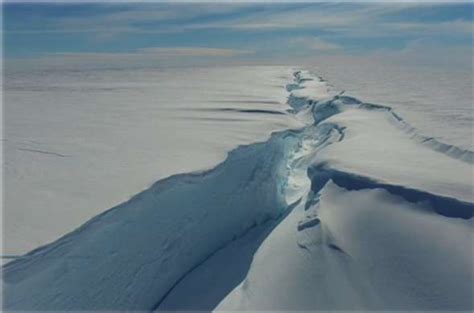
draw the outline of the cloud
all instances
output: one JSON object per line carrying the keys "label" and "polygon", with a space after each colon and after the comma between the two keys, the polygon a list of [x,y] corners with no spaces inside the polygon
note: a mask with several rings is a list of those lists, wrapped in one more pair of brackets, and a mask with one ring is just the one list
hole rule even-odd
{"label": "cloud", "polygon": [[324,52],[330,51],[334,51],[342,49],[343,48],[339,45],[335,44],[317,37],[296,37],[298,38],[293,38],[290,42],[290,44],[301,46],[306,50]]}
{"label": "cloud", "polygon": [[[217,29],[228,29],[238,31],[271,32],[286,30],[294,30],[303,29],[321,32],[327,32],[337,37],[354,38],[396,37],[409,36],[429,36],[436,34],[459,36],[471,35],[473,31],[473,22],[461,19],[448,21],[436,22],[423,20],[424,11],[433,7],[440,12],[445,7],[441,4],[427,4],[422,2],[408,3],[376,3],[372,4],[362,3],[341,3],[337,4],[321,3],[310,6],[302,6],[284,10],[272,10],[270,6],[267,10],[250,13],[231,20],[189,23],[182,26],[182,30]],[[407,9],[417,12],[420,21],[405,21],[401,17]]]}
{"label": "cloud", "polygon": [[32,58],[12,58],[8,60],[8,64],[13,68],[50,69],[76,69],[99,68],[149,67],[158,66],[157,67],[218,64],[220,62],[224,62],[236,61],[240,57],[253,54],[255,52],[250,50],[229,49],[205,47],[148,47],[129,52],[70,52],[46,53],[41,56]]}
{"label": "cloud", "polygon": [[386,23],[385,26],[391,29],[413,34],[434,34],[441,35],[439,34],[448,35],[454,34],[463,35],[469,35],[473,33],[474,25],[473,21],[456,20],[443,22],[433,23],[410,22]]}
{"label": "cloud", "polygon": [[232,57],[251,54],[255,52],[248,50],[226,49],[218,48],[193,47],[153,47],[147,48],[138,49],[137,52],[138,53],[156,56],[169,57]]}
{"label": "cloud", "polygon": [[[251,3],[224,4],[210,3],[132,3],[122,2],[82,5],[71,5],[37,6],[34,19],[26,9],[20,16],[17,11],[6,11],[5,44],[6,57],[37,56],[46,51],[44,58],[62,59],[66,61],[88,59],[118,60],[125,59],[144,59],[158,62],[162,60],[219,58],[223,60],[248,56],[266,60],[273,57],[299,57],[308,55],[336,53],[365,54],[382,48],[390,50],[404,48],[408,42],[422,39],[435,41],[442,45],[458,44],[472,47],[473,21],[460,12],[458,7],[453,15],[448,4],[399,3],[395,4],[379,3]],[[49,51],[66,51],[71,52],[54,54]],[[137,48],[142,48],[130,52],[117,52]],[[155,45],[162,47],[143,48],[148,45]],[[96,53],[96,51],[111,51],[114,53]],[[201,47],[187,47],[193,45]]]}
{"label": "cloud", "polygon": [[367,57],[374,60],[390,60],[391,63],[395,64],[399,63],[417,66],[442,67],[446,67],[450,69],[457,68],[468,68],[472,69],[473,63],[472,65],[473,46],[453,45],[442,45],[435,41],[419,39],[409,42],[403,49],[396,50],[384,49],[379,49],[368,54]]}
{"label": "cloud", "polygon": [[[60,3],[54,6],[64,9],[68,14],[53,16],[47,12],[37,10],[35,18],[25,15],[25,21],[9,20],[14,23],[14,27],[8,27],[6,31],[14,33],[32,33],[47,32],[56,33],[60,32],[75,33],[84,33],[100,31],[111,32],[136,32],[153,33],[174,32],[186,29],[186,25],[195,23],[202,18],[218,18],[235,13],[253,5],[242,3],[230,3],[224,4],[198,3],[146,2],[135,3],[128,1],[109,2],[101,0],[83,3],[77,0],[68,2]],[[77,9],[81,10],[81,14],[72,14]],[[84,14],[83,11],[90,12],[90,14]],[[33,21],[40,22],[35,24]],[[6,13],[8,18],[8,9]]]}
{"label": "cloud", "polygon": [[112,59],[135,58],[143,58],[152,59],[167,58],[200,57],[233,57],[251,54],[255,51],[247,50],[216,48],[202,47],[148,47],[137,49],[131,52],[115,52],[111,53],[93,52],[61,52],[45,54],[42,58],[47,58],[52,57],[56,58],[60,57],[71,60],[76,59]]}

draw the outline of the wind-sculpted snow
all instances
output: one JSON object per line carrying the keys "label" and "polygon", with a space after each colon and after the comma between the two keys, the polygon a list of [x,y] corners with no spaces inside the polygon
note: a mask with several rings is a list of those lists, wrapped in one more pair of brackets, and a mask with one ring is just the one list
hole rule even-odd
{"label": "wind-sculpted snow", "polygon": [[331,180],[335,184],[348,190],[377,189],[384,189],[390,193],[401,197],[406,201],[414,203],[426,203],[426,209],[430,209],[439,214],[448,217],[453,217],[467,219],[473,218],[474,208],[472,203],[466,202],[452,198],[436,195],[420,190],[413,189],[403,186],[389,184],[377,181],[367,177],[359,176],[355,174],[340,171],[325,167],[324,164],[318,164],[318,166],[310,167],[308,172],[313,184],[311,189],[315,192],[321,190],[326,183]]}
{"label": "wind-sculpted snow", "polygon": [[157,181],[172,175],[210,169],[223,161],[229,152],[239,146],[268,140],[272,132],[298,128],[305,125],[285,111],[288,107],[286,103],[287,93],[284,86],[292,76],[291,68],[280,66],[224,66],[226,67],[165,69],[148,68],[104,70],[59,71],[8,73],[5,79],[4,161],[4,216],[4,254],[19,255],[57,239],[105,210],[123,202]]}
{"label": "wind-sculpted snow", "polygon": [[[472,310],[473,274],[472,243],[474,238],[472,229],[473,201],[472,162],[464,157],[472,152],[458,154],[448,153],[421,143],[414,130],[407,132],[401,119],[395,119],[391,108],[366,103],[341,94],[328,98],[307,95],[296,82],[289,90],[298,90],[304,97],[290,96],[289,103],[300,114],[313,116],[304,120],[314,124],[316,134],[324,127],[335,130],[336,138],[328,145],[313,154],[307,166],[311,187],[301,203],[270,234],[257,251],[246,279],[218,305],[216,311],[244,310]],[[295,81],[301,81],[301,74],[296,72]]]}
{"label": "wind-sculpted snow", "polygon": [[330,181],[312,200],[313,204],[306,208],[302,205],[296,207],[287,218],[278,225],[266,239],[255,254],[250,270],[245,280],[218,305],[217,311],[247,310],[258,311],[268,310],[291,311],[331,311],[335,310],[352,311],[389,311],[472,310],[472,222],[459,219],[450,219],[440,215],[428,213],[420,208],[423,204],[410,203],[382,189],[364,189],[356,191],[349,191]]}
{"label": "wind-sculpted snow", "polygon": [[[334,91],[326,81],[306,71],[296,71],[292,82],[287,85],[289,111],[307,126],[300,129],[274,133],[268,141],[240,147],[232,151],[223,163],[206,172],[177,175],[160,181],[128,201],[92,219],[75,231],[4,266],[4,305],[7,309],[76,310],[225,310],[472,310],[473,266],[472,251],[473,181],[472,153],[422,137],[389,107],[371,104]],[[283,114],[269,109],[220,109],[230,114]]]}
{"label": "wind-sculpted snow", "polygon": [[361,109],[380,111],[386,113],[387,116],[396,127],[403,131],[419,144],[429,148],[435,151],[471,164],[474,164],[474,152],[441,142],[437,139],[419,134],[415,128],[406,122],[389,107],[367,103],[364,103],[357,99],[350,97],[338,95],[329,100],[321,102],[311,106],[313,114],[314,121],[318,123],[331,116],[342,112],[352,107],[357,107]]}
{"label": "wind-sculpted snow", "polygon": [[157,306],[168,291],[183,275],[221,247],[255,226],[278,217],[286,211],[285,192],[287,187],[288,165],[298,141],[295,130],[274,134],[268,142],[239,148],[229,154],[225,162],[209,172],[174,176],[156,183],[149,189],[135,196],[128,201],[94,218],[76,230],[53,243],[35,250],[4,267],[4,302],[6,308],[31,310],[74,309],[102,310],[109,309],[148,310]]}

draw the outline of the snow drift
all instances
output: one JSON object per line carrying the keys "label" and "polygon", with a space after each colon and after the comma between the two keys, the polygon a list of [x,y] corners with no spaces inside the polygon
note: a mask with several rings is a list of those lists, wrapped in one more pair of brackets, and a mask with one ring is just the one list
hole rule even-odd
{"label": "snow drift", "polygon": [[232,151],[224,162],[208,172],[178,175],[160,181],[128,201],[92,219],[74,232],[3,266],[5,309],[76,310],[288,310],[472,310],[473,262],[472,255],[473,175],[472,152],[443,144],[420,135],[389,108],[367,103],[333,91],[324,80],[306,71],[296,71],[292,82],[287,85],[289,111],[306,124],[304,128],[274,133],[268,141],[240,147]]}

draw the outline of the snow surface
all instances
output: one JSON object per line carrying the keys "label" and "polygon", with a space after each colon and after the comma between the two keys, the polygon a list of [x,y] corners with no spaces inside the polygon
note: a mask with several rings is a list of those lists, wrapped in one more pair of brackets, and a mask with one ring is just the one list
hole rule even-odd
{"label": "snow surface", "polygon": [[[275,81],[288,80],[280,87],[286,95],[298,129],[287,129],[273,133],[267,141],[239,147],[231,151],[225,161],[208,171],[177,175],[159,181],[127,201],[95,217],[74,231],[3,266],[5,308],[29,310],[132,310],[163,311],[186,310],[220,311],[305,310],[473,310],[473,209],[472,152],[420,134],[390,108],[365,102],[333,90],[323,79],[305,71],[295,71],[293,79],[281,73],[291,73],[290,69],[270,68]],[[224,110],[228,115],[245,114],[234,110]]]}
{"label": "snow surface", "polygon": [[[473,276],[472,241],[472,203],[442,202],[444,196],[456,197],[462,201],[472,201],[472,161],[466,161],[423,144],[412,133],[407,133],[403,123],[384,108],[362,103],[356,99],[345,97],[335,97],[330,100],[310,105],[315,113],[314,119],[320,121],[316,129],[310,128],[307,134],[326,133],[328,128],[335,129],[335,134],[326,140],[331,143],[317,150],[305,137],[303,145],[310,147],[296,168],[309,168],[307,184],[312,184],[313,191],[304,196],[296,207],[271,231],[255,253],[247,276],[235,290],[222,300],[216,311],[323,310],[466,310],[472,309]],[[233,256],[232,250],[221,249],[218,254],[186,277],[170,294],[159,309],[166,310],[193,308],[204,310],[208,308],[208,303],[188,296],[200,281],[213,281],[211,273],[233,268],[229,261]],[[327,94],[315,97],[299,92],[307,101],[323,99]],[[296,99],[291,98],[304,113],[309,114]],[[362,174],[370,183],[360,184]],[[463,218],[458,218],[458,209]]]}
{"label": "snow surface", "polygon": [[4,128],[4,181],[5,185],[4,220],[4,255],[18,255],[51,241],[77,227],[92,217],[142,191],[158,180],[174,174],[211,168],[226,158],[226,153],[240,145],[266,140],[272,131],[300,127],[301,123],[288,114],[284,87],[293,73],[286,67],[231,67],[225,68],[71,71],[56,71],[7,73],[4,100],[5,123]]}
{"label": "snow surface", "polygon": [[[330,182],[322,191],[317,205],[306,210],[303,205],[297,207],[266,239],[256,253],[246,279],[218,305],[217,311],[238,310],[434,310],[470,310],[472,306],[472,221],[450,220],[445,217],[420,211],[419,206],[392,195],[381,189],[369,189],[358,191],[348,191]],[[298,230],[298,226],[314,209],[321,223]]]}
{"label": "snow surface", "polygon": [[[474,202],[474,197],[472,186],[472,179],[474,175],[472,163],[463,162],[422,146],[415,140],[411,140],[406,134],[390,124],[399,122],[385,111],[364,110],[353,108],[328,118],[321,124],[328,123],[333,124],[344,130],[344,138],[340,143],[332,145],[319,154],[317,161],[312,165],[316,167],[321,166],[361,176],[369,177],[383,183],[425,191],[434,194],[453,198],[468,202]],[[344,151],[351,151],[350,159],[345,155]]]}
{"label": "snow surface", "polygon": [[[393,58],[355,57],[326,56],[307,66],[312,70],[329,81],[334,88],[345,91],[352,96],[367,101],[384,104],[391,107],[422,134],[426,136],[433,136],[444,142],[455,145],[463,149],[474,150],[473,127],[474,127],[473,64],[466,63],[461,66],[457,66],[429,63],[429,65],[414,61],[406,62],[396,62]],[[452,56],[446,57],[452,60],[456,58]]]}

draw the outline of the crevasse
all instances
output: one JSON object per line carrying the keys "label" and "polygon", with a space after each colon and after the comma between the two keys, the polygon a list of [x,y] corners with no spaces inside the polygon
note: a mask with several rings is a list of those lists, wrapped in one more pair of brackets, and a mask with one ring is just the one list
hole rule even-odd
{"label": "crevasse", "polygon": [[[238,276],[220,278],[220,292],[210,292],[211,287],[202,286],[207,299],[200,299],[199,307],[191,307],[195,302],[188,302],[191,309],[213,310],[239,283],[252,285],[246,277],[252,266],[253,255],[278,226],[286,219],[294,209],[302,206],[307,214],[298,221],[297,231],[327,225],[317,210],[323,188],[332,183],[347,190],[382,189],[412,203],[424,202],[426,210],[448,217],[472,218],[472,203],[466,198],[459,199],[456,194],[438,194],[442,188],[435,184],[406,185],[403,177],[394,176],[389,172],[378,175],[361,175],[358,163],[342,162],[350,157],[350,150],[345,155],[337,154],[344,160],[334,159],[329,150],[353,139],[351,128],[333,117],[353,112],[366,116],[366,112],[376,112],[368,120],[388,118],[407,139],[457,163],[472,164],[472,153],[420,136],[387,107],[372,105],[341,94],[331,95],[328,85],[322,79],[303,71],[296,71],[292,82],[288,85],[290,112],[307,121],[307,126],[301,129],[274,133],[268,141],[240,147],[230,152],[226,160],[213,169],[205,172],[176,175],[158,182],[129,200],[95,217],[74,231],[3,266],[4,292],[4,307],[8,309],[39,310],[163,310],[176,308],[171,298],[182,299],[187,295],[174,293],[194,273],[207,264],[212,264],[212,258],[230,247],[238,251],[242,247],[235,243],[247,237],[255,246],[246,250],[248,254]],[[305,238],[294,243],[301,249],[310,249],[308,243],[314,240]],[[338,252],[349,250],[325,239],[325,245]],[[314,262],[319,262],[316,254]]]}

